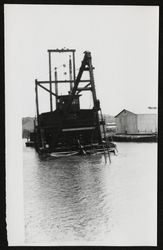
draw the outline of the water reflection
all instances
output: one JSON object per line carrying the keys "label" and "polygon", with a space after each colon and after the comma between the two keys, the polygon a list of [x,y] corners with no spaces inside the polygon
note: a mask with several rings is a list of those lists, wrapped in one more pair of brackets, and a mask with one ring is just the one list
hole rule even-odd
{"label": "water reflection", "polygon": [[[147,202],[146,198],[149,190],[145,189],[142,200],[139,198],[142,193],[144,181],[148,179],[150,186],[154,185],[151,179],[152,176],[156,176],[155,171],[151,171],[152,175],[148,175],[152,165],[148,165],[148,174],[145,170],[147,157],[142,157],[142,161],[141,168],[137,169],[138,164],[133,163],[133,152],[135,152],[135,147],[130,147],[132,152],[129,156],[129,163],[126,157],[127,151],[122,152],[117,156],[112,156],[112,164],[106,164],[103,155],[80,157],[82,156],[75,156],[68,158],[56,159],[53,157],[41,157],[37,155],[33,149],[24,147],[24,186],[25,208],[25,217],[26,241],[31,243],[34,242],[58,242],[61,244],[65,242],[79,242],[83,241],[88,242],[97,240],[103,242],[111,239],[111,235],[117,237],[113,233],[115,227],[116,229],[127,222],[127,216],[131,217],[134,206],[141,201],[145,208]],[[153,160],[148,158],[148,162],[155,164],[155,156]],[[155,152],[155,146],[153,146],[150,152]],[[133,226],[133,220],[127,224]]]}
{"label": "water reflection", "polygon": [[[59,234],[59,237],[65,238],[68,233],[68,240],[71,234],[77,239],[84,238],[92,240],[96,238],[96,234],[99,234],[99,230],[103,230],[104,225],[108,227],[104,229],[109,231],[109,215],[111,211],[105,198],[107,196],[103,175],[102,168],[109,167],[102,164],[102,156],[97,156],[93,158],[89,157],[83,158],[79,156],[66,159],[59,159],[49,158],[43,161],[38,158],[39,162],[38,166],[37,179],[39,203],[39,207],[42,208],[42,213],[46,217],[46,221],[44,225],[45,228],[50,227],[54,234]],[[55,227],[53,222],[55,219]]]}

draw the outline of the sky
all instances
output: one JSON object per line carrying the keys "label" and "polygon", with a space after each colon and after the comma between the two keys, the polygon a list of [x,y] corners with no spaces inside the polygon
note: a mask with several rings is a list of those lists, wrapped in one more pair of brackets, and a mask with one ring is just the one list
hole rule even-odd
{"label": "sky", "polygon": [[[124,108],[137,113],[145,109],[149,106],[157,106],[158,98],[158,37],[159,7],[155,6],[95,6],[53,5],[6,5],[4,9],[5,13],[5,80],[6,87],[7,105],[12,107],[13,102],[18,104],[22,117],[29,116],[35,116],[36,112],[35,103],[35,79],[42,80],[49,80],[48,69],[48,49],[65,48],[76,49],[76,68],[79,68],[84,55],[84,51],[90,51],[92,55],[92,63],[95,68],[94,73],[97,96],[100,101],[103,113],[112,115],[116,115]],[[49,96],[40,91],[40,112],[49,111]],[[91,95],[88,95],[84,102],[85,107],[89,107]]]}

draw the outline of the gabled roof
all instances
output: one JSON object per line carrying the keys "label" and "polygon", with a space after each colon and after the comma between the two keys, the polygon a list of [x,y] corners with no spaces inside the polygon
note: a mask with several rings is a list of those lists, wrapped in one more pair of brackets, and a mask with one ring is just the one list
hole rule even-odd
{"label": "gabled roof", "polygon": [[122,111],[115,116],[115,118],[121,114],[121,113],[125,111],[133,114],[136,115],[136,114],[128,110],[124,109]]}
{"label": "gabled roof", "polygon": [[119,113],[115,116],[115,118],[120,115],[123,111],[129,112],[135,115],[148,114],[157,114],[157,109],[149,109],[145,108],[147,109],[142,110],[144,109],[139,110],[141,111],[136,110],[136,112],[134,112],[124,109]]}
{"label": "gabled roof", "polygon": [[156,109],[152,109],[146,108],[142,109],[144,108],[140,109],[141,110],[137,109],[133,111],[135,111],[135,114],[157,114],[158,110]]}

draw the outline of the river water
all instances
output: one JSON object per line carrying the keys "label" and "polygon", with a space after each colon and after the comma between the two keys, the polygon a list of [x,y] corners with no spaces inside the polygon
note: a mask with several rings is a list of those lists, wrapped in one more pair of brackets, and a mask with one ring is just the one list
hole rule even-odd
{"label": "river water", "polygon": [[54,159],[54,157],[42,158],[37,154],[33,148],[26,148],[23,142],[24,193],[25,229],[25,238],[26,244],[33,245],[109,245],[156,245],[157,228],[157,143],[117,143],[118,152],[117,156],[111,155],[111,164],[105,162],[103,155],[89,156],[74,156],[67,158]]}

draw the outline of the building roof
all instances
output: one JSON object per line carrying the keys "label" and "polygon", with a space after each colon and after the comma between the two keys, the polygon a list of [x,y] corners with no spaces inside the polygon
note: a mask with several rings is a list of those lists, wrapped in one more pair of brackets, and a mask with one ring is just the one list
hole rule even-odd
{"label": "building roof", "polygon": [[116,115],[115,118],[120,115],[123,111],[129,112],[133,114],[136,114],[128,110],[124,109]]}
{"label": "building roof", "polygon": [[120,115],[123,111],[126,111],[136,115],[143,114],[156,114],[157,116],[157,108],[155,109],[145,108],[147,109],[136,110],[138,109],[133,110],[132,108],[132,111],[130,111],[126,109],[124,109],[115,116],[116,117]]}
{"label": "building roof", "polygon": [[132,113],[133,112],[136,114],[157,114],[158,112],[157,108],[155,109],[146,108],[143,108],[139,109],[132,109]]}

